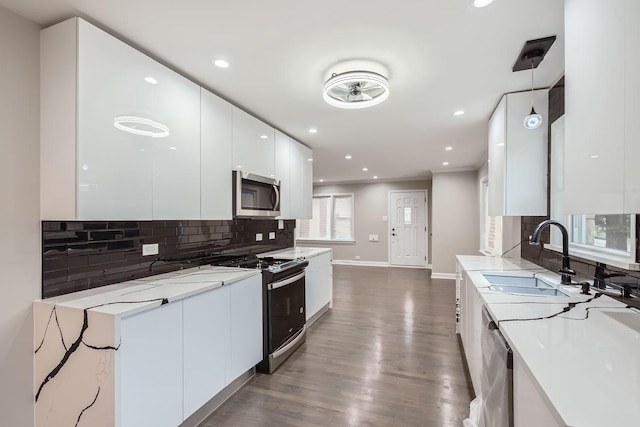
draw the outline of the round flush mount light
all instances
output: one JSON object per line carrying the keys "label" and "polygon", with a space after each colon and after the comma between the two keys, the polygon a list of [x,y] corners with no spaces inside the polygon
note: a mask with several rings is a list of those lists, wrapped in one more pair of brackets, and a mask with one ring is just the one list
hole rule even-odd
{"label": "round flush mount light", "polygon": [[155,78],[151,76],[148,76],[143,79],[148,83],[154,85],[158,83],[158,82]]}
{"label": "round flush mount light", "polygon": [[318,129],[316,128],[310,128],[309,131],[309,133],[318,133]]}
{"label": "round flush mount light", "polygon": [[324,100],[329,104],[336,107],[346,109],[359,109],[372,107],[381,103],[389,97],[389,86],[387,78],[380,74],[370,71],[348,71],[337,74],[332,74],[330,78],[325,83],[323,91]]}
{"label": "round flush mount light", "polygon": [[114,126],[119,130],[136,135],[147,136],[154,138],[161,138],[169,136],[170,132],[168,127],[162,123],[156,122],[150,119],[132,116],[120,116],[114,118]]}
{"label": "round flush mount light", "polygon": [[215,65],[220,68],[227,68],[230,66],[229,62],[223,59],[217,59],[215,60],[214,61],[214,65]]}
{"label": "round flush mount light", "polygon": [[351,155],[345,155],[345,159],[349,160],[353,158],[352,157]]}
{"label": "round flush mount light", "polygon": [[459,116],[464,115],[465,112],[462,110],[458,110],[453,113],[454,116]]}

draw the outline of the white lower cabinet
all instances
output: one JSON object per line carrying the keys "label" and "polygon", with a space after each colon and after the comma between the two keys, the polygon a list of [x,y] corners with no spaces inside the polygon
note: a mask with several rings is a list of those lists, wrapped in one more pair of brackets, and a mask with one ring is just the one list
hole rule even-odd
{"label": "white lower cabinet", "polygon": [[473,386],[477,395],[481,390],[482,366],[482,353],[481,344],[482,322],[482,309],[483,305],[481,297],[477,289],[464,271],[462,272],[461,293],[461,305],[463,309],[461,313],[462,330],[464,330],[462,337],[469,370]]}
{"label": "white lower cabinet", "polygon": [[519,358],[514,355],[513,379],[514,421],[514,426],[519,427],[537,427],[541,426],[550,427],[563,426],[564,423],[558,422],[538,391],[533,380]]}
{"label": "white lower cabinet", "polygon": [[120,427],[127,427],[175,427],[183,421],[183,394],[182,390],[183,376],[183,365],[182,350],[183,330],[182,326],[183,304],[179,301],[121,319],[120,325],[120,347],[119,351]]}
{"label": "white lower cabinet", "polygon": [[183,418],[187,418],[225,387],[232,378],[227,378],[226,369],[230,362],[229,346],[231,333],[230,316],[231,307],[230,302],[230,287],[224,286],[205,293],[187,298],[183,302],[184,309],[183,322],[183,352],[184,362],[183,395],[184,405]]}
{"label": "white lower cabinet", "polygon": [[262,277],[257,275],[231,285],[230,294],[230,362],[227,371],[227,378],[234,379],[262,360],[263,351],[262,310]]}
{"label": "white lower cabinet", "polygon": [[332,252],[327,252],[316,256],[307,258],[309,262],[306,272],[305,281],[305,294],[306,316],[307,321],[322,309],[326,305],[332,303],[333,289],[333,283]]}

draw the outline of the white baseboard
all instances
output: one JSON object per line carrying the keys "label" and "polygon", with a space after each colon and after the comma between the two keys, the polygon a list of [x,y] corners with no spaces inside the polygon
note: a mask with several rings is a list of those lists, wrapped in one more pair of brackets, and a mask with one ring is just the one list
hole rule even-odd
{"label": "white baseboard", "polygon": [[386,262],[361,261],[357,260],[354,261],[350,260],[337,260],[333,259],[332,264],[337,265],[341,265],[364,266],[385,267],[389,267],[389,264]]}
{"label": "white baseboard", "polygon": [[456,274],[454,273],[440,273],[432,272],[431,277],[433,279],[440,279],[455,280],[456,278]]}

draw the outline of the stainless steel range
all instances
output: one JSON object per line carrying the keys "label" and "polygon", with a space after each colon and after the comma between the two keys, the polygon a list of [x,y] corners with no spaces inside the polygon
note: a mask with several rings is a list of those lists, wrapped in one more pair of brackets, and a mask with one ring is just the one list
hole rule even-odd
{"label": "stainless steel range", "polygon": [[226,262],[223,265],[251,268],[262,268],[263,288],[263,359],[257,366],[257,371],[272,374],[306,339],[305,288],[305,269],[309,262],[305,259],[287,260],[281,260],[269,258],[259,259],[252,256]]}

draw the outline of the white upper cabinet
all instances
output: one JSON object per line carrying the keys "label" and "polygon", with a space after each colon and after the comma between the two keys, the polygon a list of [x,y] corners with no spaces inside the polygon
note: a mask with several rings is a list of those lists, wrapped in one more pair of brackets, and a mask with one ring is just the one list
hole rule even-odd
{"label": "white upper cabinet", "polygon": [[533,130],[526,129],[523,124],[524,117],[528,115],[531,109],[531,92],[512,93],[504,95],[489,121],[488,151],[489,163],[489,216],[541,216],[547,214],[548,110],[548,89],[534,91],[534,107],[543,118],[543,125]]}
{"label": "white upper cabinet", "polygon": [[200,218],[200,87],[103,31],[79,18],[74,18],[42,31],[41,49],[41,145],[42,219],[183,219]]}
{"label": "white upper cabinet", "polygon": [[261,121],[245,112],[237,107],[233,107],[233,169],[242,171],[267,177],[275,177],[275,138],[274,129]]}
{"label": "white upper cabinet", "polygon": [[280,218],[287,219],[311,219],[312,203],[313,164],[312,159],[313,153],[311,149],[292,139],[276,130],[276,178],[281,180],[281,213]]}
{"label": "white upper cabinet", "polygon": [[276,130],[275,133],[275,175],[276,179],[280,180],[280,218],[287,219],[293,218],[291,211],[291,199],[290,160],[290,148],[292,143],[289,137],[281,132]]}
{"label": "white upper cabinet", "polygon": [[201,219],[232,219],[232,164],[233,146],[232,135],[233,129],[232,124],[233,106],[205,89],[201,89]]}
{"label": "white upper cabinet", "polygon": [[612,0],[604,2],[597,0],[566,0],[565,5],[565,66],[567,82],[565,96],[565,176],[564,205],[566,214],[616,214],[640,212],[640,171],[636,164],[640,155],[640,132],[635,121],[640,113],[640,62],[635,47],[640,39],[640,3],[636,0]]}

